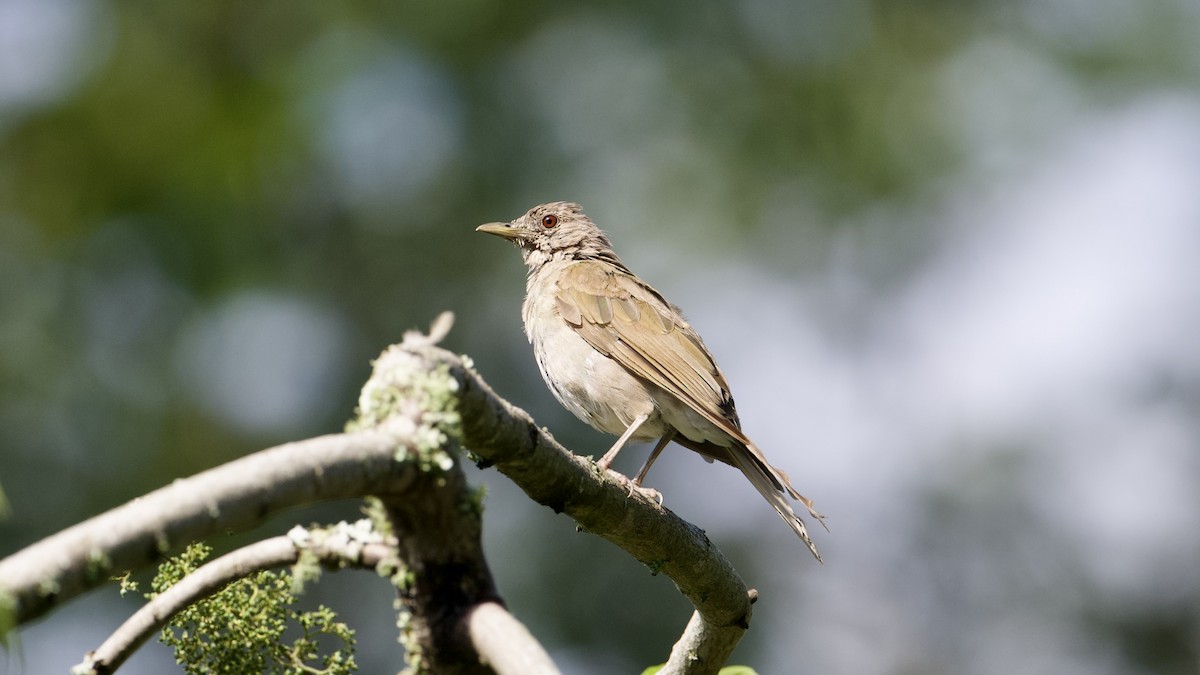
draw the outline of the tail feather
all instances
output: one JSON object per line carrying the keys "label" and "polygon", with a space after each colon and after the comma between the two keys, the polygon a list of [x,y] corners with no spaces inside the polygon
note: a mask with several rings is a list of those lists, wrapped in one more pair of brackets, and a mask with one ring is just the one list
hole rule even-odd
{"label": "tail feather", "polygon": [[729,455],[736,465],[760,493],[805,544],[816,559],[823,563],[820,553],[809,535],[804,522],[795,512],[786,497],[790,496],[804,504],[812,516],[828,530],[824,522],[824,516],[813,509],[812,501],[799,494],[792,486],[786,474],[768,464],[755,446],[729,448]]}
{"label": "tail feather", "polygon": [[812,517],[828,532],[830,530],[824,520],[825,516],[814,509],[812,500],[799,493],[792,485],[788,476],[783,470],[773,466],[767,465],[768,469],[776,474],[778,480],[780,480],[783,486],[791,497],[804,504]]}

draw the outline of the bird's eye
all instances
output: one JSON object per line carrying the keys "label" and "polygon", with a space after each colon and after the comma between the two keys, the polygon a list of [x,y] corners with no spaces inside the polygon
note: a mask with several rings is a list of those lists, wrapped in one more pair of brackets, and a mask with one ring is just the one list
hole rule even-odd
{"label": "bird's eye", "polygon": [[547,229],[555,227],[558,223],[558,217],[552,214],[548,214],[543,217],[541,221],[542,225]]}

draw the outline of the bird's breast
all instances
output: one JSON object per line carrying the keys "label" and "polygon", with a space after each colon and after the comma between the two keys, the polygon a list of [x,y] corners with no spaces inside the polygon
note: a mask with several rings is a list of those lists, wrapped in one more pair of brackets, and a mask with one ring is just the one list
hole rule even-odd
{"label": "bird's breast", "polygon": [[558,401],[576,416],[598,430],[615,435],[623,433],[632,421],[644,414],[652,415],[633,438],[646,441],[661,436],[665,430],[658,415],[655,401],[644,384],[612,359],[593,348],[560,316],[554,299],[556,292],[553,287],[534,288],[539,280],[531,276],[529,290],[523,310],[525,329],[543,378]]}

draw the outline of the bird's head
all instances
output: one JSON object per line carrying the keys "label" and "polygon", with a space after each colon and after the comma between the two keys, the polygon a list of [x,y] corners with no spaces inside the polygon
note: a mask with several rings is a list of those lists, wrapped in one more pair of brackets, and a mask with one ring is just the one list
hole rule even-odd
{"label": "bird's head", "polygon": [[487,223],[478,227],[477,231],[499,236],[516,243],[521,250],[525,263],[533,270],[552,260],[616,259],[606,235],[582,210],[579,204],[568,202],[553,202],[534,207],[518,218],[510,222]]}

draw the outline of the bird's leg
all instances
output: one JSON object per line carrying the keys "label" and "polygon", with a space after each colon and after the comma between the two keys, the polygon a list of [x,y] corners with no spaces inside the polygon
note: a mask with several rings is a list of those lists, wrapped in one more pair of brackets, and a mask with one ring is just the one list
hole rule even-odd
{"label": "bird's leg", "polygon": [[[628,440],[649,418],[650,414],[645,414],[635,419],[607,453],[596,463],[601,470],[608,470],[612,462]],[[661,493],[655,490],[641,487],[640,482],[648,468],[649,462],[638,474],[638,478],[630,482],[630,488],[629,495],[632,496],[634,490],[640,490],[661,506],[663,499]],[[660,441],[659,446],[655,448],[651,461],[667,443]]]}
{"label": "bird's leg", "polygon": [[637,430],[643,424],[649,419],[651,413],[646,413],[635,419],[613,445],[597,463],[597,466],[602,470],[607,470],[627,441]]}
{"label": "bird's leg", "polygon": [[668,443],[674,438],[675,432],[670,431],[661,438],[653,449],[646,461],[635,477],[631,482],[630,491],[630,496],[635,489],[642,491],[652,498],[661,507],[664,500],[662,494],[658,491],[651,488],[644,488],[641,484],[651,466]]}
{"label": "bird's leg", "polygon": [[650,468],[664,448],[670,443],[676,433],[672,430],[666,433],[658,442],[650,454],[642,467],[632,481],[633,485],[640,487],[642,482]]}

